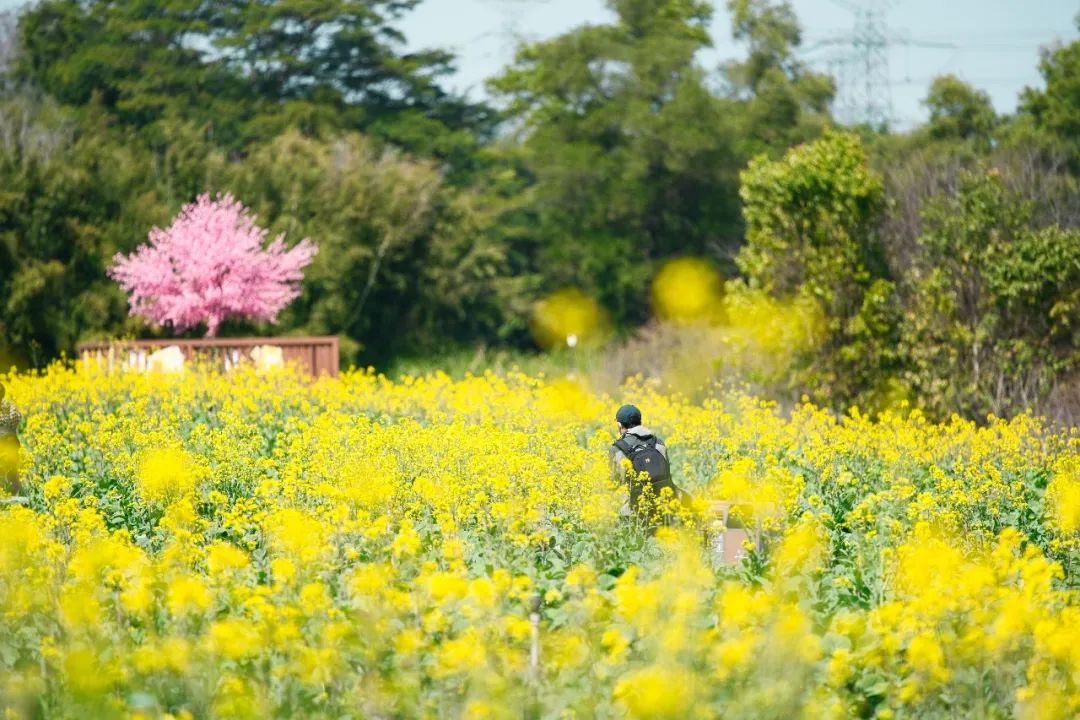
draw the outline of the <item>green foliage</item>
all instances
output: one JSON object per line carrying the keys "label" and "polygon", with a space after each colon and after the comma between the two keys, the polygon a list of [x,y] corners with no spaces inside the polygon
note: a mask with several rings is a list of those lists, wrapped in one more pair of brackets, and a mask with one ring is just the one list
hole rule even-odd
{"label": "green foliage", "polygon": [[451,70],[450,56],[440,51],[402,53],[403,39],[393,24],[419,0],[340,0],[314,5],[298,0],[267,3],[170,0],[151,4],[66,0],[46,0],[23,12],[19,27],[23,52],[18,67],[21,78],[35,83],[65,104],[81,107],[95,104],[152,140],[161,140],[162,124],[179,119],[195,124],[215,143],[235,149],[294,128],[310,134],[362,129],[419,153],[430,154],[464,165],[478,135],[491,129],[486,108],[471,105],[442,91],[435,80]]}
{"label": "green foliage", "polygon": [[[1067,217],[1062,204],[1074,183],[1059,184],[1033,145],[1024,156],[1015,149],[997,153],[1008,174],[971,159],[977,145],[961,133],[936,138],[932,146],[890,169],[891,208],[887,214],[882,178],[869,169],[861,144],[854,136],[830,133],[814,143],[791,150],[780,162],[758,157],[743,175],[742,193],[748,240],[737,261],[750,282],[778,296],[809,294],[819,301],[828,318],[830,337],[825,346],[798,367],[792,379],[819,400],[840,407],[852,402],[876,408],[907,395],[933,416],[961,415],[982,418],[989,412],[1004,416],[1042,405],[1077,368],[1077,302],[1080,298],[1080,232],[1056,224]],[[1039,188],[1018,189],[1033,173]],[[912,185],[911,177],[932,178],[922,186]],[[918,213],[914,223],[905,215]]]}
{"label": "green foliage", "polygon": [[868,168],[866,155],[857,136],[831,131],[818,141],[791,149],[782,160],[774,161],[762,155],[754,159],[742,174],[741,195],[747,227],[746,244],[739,256],[739,267],[753,284],[782,294],[804,288],[834,309],[846,301],[842,286],[847,282],[867,283],[874,263],[871,230],[884,201],[881,179]]}
{"label": "green foliage", "polygon": [[0,312],[0,337],[23,362],[42,362],[72,348],[75,340],[90,330],[124,331],[126,306],[123,294],[103,274],[104,265],[116,251],[129,250],[152,223],[162,221],[164,214],[153,180],[144,173],[153,163],[139,145],[109,141],[107,131],[91,126],[77,129],[67,115],[49,103],[26,96],[14,96],[0,103],[0,135],[11,139],[0,145]]}
{"label": "green foliage", "polygon": [[501,283],[503,256],[500,248],[484,241],[473,199],[449,188],[433,163],[409,158],[354,134],[323,142],[287,132],[230,169],[228,185],[245,197],[268,226],[293,238],[310,237],[318,241],[321,249],[305,279],[303,295],[286,311],[285,324],[302,332],[344,334],[346,361],[383,362],[394,351],[421,350],[430,338],[455,339],[456,332],[472,336],[491,332],[498,323],[500,302],[509,302]]}
{"label": "green foliage", "polygon": [[793,145],[816,137],[829,123],[828,107],[836,90],[831,78],[810,71],[796,58],[796,51],[801,42],[801,31],[790,3],[770,0],[729,0],[728,7],[733,19],[733,37],[748,46],[748,57],[743,61],[730,61],[721,68],[729,95],[743,101],[738,114],[741,151],[747,158],[762,152],[780,152]]}
{"label": "green foliage", "polygon": [[152,13],[140,4],[56,0],[37,4],[23,13],[18,27],[23,50],[17,68],[23,79],[34,83],[64,104],[81,107],[94,104],[107,110],[124,123],[143,128],[164,117],[187,116],[209,124],[218,108],[234,97],[236,88],[220,65],[203,63],[204,50],[198,47],[211,30],[212,21],[206,5],[185,0],[158,4]]}
{"label": "green foliage", "polygon": [[[709,44],[707,3],[678,0],[612,0],[617,21],[521,48],[517,62],[493,83],[520,135],[477,151],[492,126],[490,112],[443,93],[436,80],[451,67],[445,52],[402,54],[394,23],[416,0],[340,0],[314,8],[299,2],[205,4],[179,0],[154,5],[48,0],[24,11],[18,26],[21,47],[14,78],[35,85],[67,107],[66,122],[104,159],[122,147],[132,167],[150,171],[129,178],[88,179],[96,207],[117,207],[133,198],[144,224],[117,224],[115,212],[79,226],[110,239],[89,261],[67,271],[111,305],[77,321],[60,301],[55,316],[34,315],[18,304],[23,331],[8,334],[19,345],[31,327],[47,358],[89,335],[147,331],[127,321],[102,271],[113,253],[129,249],[197,192],[230,190],[258,211],[263,222],[294,237],[310,236],[323,247],[301,298],[283,318],[282,331],[343,333],[347,360],[371,362],[474,338],[523,338],[530,299],[547,289],[577,284],[597,297],[622,328],[648,319],[644,292],[659,260],[676,255],[713,255],[730,270],[741,232],[736,173],[751,151],[781,149],[793,137],[816,133],[800,108],[823,109],[823,95],[771,120],[760,113],[743,124],[751,105],[767,113],[775,87],[802,84],[804,74],[791,55],[799,34],[789,7],[762,2],[743,9],[737,36],[749,44],[768,78],[748,76],[740,91],[717,96],[694,56]],[[43,287],[48,253],[44,248],[14,262],[25,273],[19,287]],[[59,204],[40,216],[69,228],[72,209]],[[8,225],[13,235],[24,233],[32,220],[15,213]],[[35,191],[12,182],[11,189],[23,203]],[[61,154],[74,173],[82,161],[65,148]],[[783,18],[778,35],[769,16]]]}
{"label": "green foliage", "polygon": [[[1080,39],[1044,52],[1039,68],[1045,84],[1045,89],[1027,88],[1021,96],[1021,109],[1033,117],[1037,127],[1069,143],[1074,151],[1074,161],[1080,161]],[[1076,21],[1080,28],[1080,15]]]}
{"label": "green foliage", "polygon": [[915,270],[913,301],[905,316],[905,348],[911,359],[909,377],[920,404],[942,415],[954,410],[972,417],[989,411],[1002,416],[1026,409],[1046,397],[1058,377],[1077,366],[1077,301],[1080,297],[1080,232],[1056,227],[1032,228],[1032,205],[1008,189],[996,169],[962,173],[956,194],[935,199],[924,211],[925,230],[920,241],[923,254]]}
{"label": "green foliage", "polygon": [[707,4],[682,0],[619,0],[609,4],[618,17],[614,24],[584,27],[549,41],[523,46],[512,67],[490,83],[493,90],[508,102],[507,114],[519,129],[520,146],[505,150],[503,161],[522,182],[529,211],[522,213],[516,197],[510,197],[504,218],[516,231],[518,247],[535,249],[533,266],[541,271],[550,287],[575,284],[598,296],[618,322],[641,322],[648,314],[642,291],[651,276],[655,260],[677,253],[702,254],[714,242],[737,235],[738,210],[734,203],[735,166],[724,102],[708,92],[703,72],[694,61],[695,54],[710,43],[705,27],[710,14]]}
{"label": "green foliage", "polygon": [[982,148],[988,148],[997,119],[988,94],[974,88],[952,75],[946,75],[935,78],[924,103],[931,113],[927,130],[933,138],[971,141]]}
{"label": "green foliage", "polygon": [[[745,9],[737,37],[747,41],[756,55],[744,70],[728,69],[729,76],[739,75],[739,90],[720,95],[710,90],[710,75],[694,61],[696,54],[712,44],[706,30],[712,11],[706,3],[683,0],[611,0],[614,23],[582,27],[555,39],[523,46],[512,66],[490,84],[505,103],[519,142],[500,153],[504,168],[521,183],[498,222],[518,249],[534,257],[530,266],[548,287],[577,284],[598,297],[619,325],[642,322],[649,315],[643,292],[661,259],[677,255],[711,255],[730,273],[742,228],[736,203],[737,171],[754,151],[781,149],[793,138],[817,134],[817,124],[805,125],[804,108],[820,113],[832,92],[818,93],[791,57],[798,32],[787,6],[761,2]],[[792,97],[793,107],[777,112],[777,93]],[[782,15],[787,23],[778,34],[771,15]]]}
{"label": "green foliage", "polygon": [[[71,114],[48,103],[20,95],[0,104],[0,134],[19,139],[0,146],[0,295],[0,335],[23,363],[40,364],[90,337],[151,332],[127,316],[125,297],[104,272],[114,255],[141,243],[152,225],[162,225],[197,192],[232,190],[252,206],[262,223],[295,239],[310,237],[322,248],[307,276],[304,293],[283,316],[279,331],[341,334],[345,362],[382,362],[393,352],[405,349],[417,352],[434,344],[494,333],[512,299],[504,283],[501,248],[486,241],[475,197],[451,188],[432,162],[412,159],[354,133],[323,141],[287,133],[232,162],[190,125],[178,122],[161,125],[165,141],[155,153],[126,131],[76,122]],[[226,331],[248,333],[270,329],[233,325]]]}
{"label": "green foliage", "polygon": [[[0,357],[38,365],[92,336],[158,333],[128,319],[123,297],[103,272],[115,253],[130,250],[199,193],[231,191],[257,212],[261,223],[296,240],[308,236],[322,248],[297,299],[275,329],[234,325],[225,332],[336,333],[342,337],[345,361],[388,366],[397,358],[472,346],[529,347],[528,322],[535,299],[564,286],[578,287],[603,306],[621,336],[652,317],[648,291],[662,262],[678,255],[702,258],[777,308],[817,306],[825,317],[825,343],[810,356],[800,350],[784,396],[804,390],[824,405],[880,407],[906,394],[934,415],[1004,413],[1042,403],[1075,381],[1079,283],[1080,41],[1049,49],[1039,64],[1046,88],[1025,90],[1017,117],[997,117],[986,94],[950,75],[935,79],[925,100],[930,122],[901,135],[863,127],[863,137],[829,130],[833,82],[799,62],[800,28],[789,1],[728,0],[733,36],[747,54],[710,72],[696,60],[710,45],[711,4],[700,0],[607,0],[613,20],[520,47],[513,63],[489,83],[504,112],[466,101],[439,87],[454,58],[442,51],[407,52],[395,23],[421,0],[118,3],[105,0],[43,0],[21,12],[15,42],[0,41]],[[681,354],[659,331],[648,352]]]}
{"label": "green foliage", "polygon": [[828,320],[828,340],[792,379],[820,400],[839,407],[871,397],[896,366],[895,341],[897,317],[893,283],[886,269],[876,229],[885,200],[881,178],[870,169],[861,143],[855,135],[831,132],[812,143],[794,148],[781,160],[773,161],[761,155],[742,174],[741,194],[747,226],[746,243],[738,257],[739,266],[751,284],[778,296],[809,295],[819,302]]}

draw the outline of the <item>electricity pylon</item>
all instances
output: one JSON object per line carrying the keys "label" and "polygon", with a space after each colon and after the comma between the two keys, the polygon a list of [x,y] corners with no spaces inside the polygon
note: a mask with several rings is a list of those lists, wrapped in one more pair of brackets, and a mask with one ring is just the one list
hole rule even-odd
{"label": "electricity pylon", "polygon": [[885,18],[892,0],[831,0],[836,4],[854,13],[854,25],[852,31],[833,35],[806,46],[803,52],[808,54],[822,48],[835,48],[835,52],[823,58],[823,62],[836,83],[837,95],[834,104],[834,114],[839,121],[851,124],[864,123],[876,128],[888,126],[893,119],[891,84],[889,69],[889,49],[896,45],[936,48],[956,48],[953,44],[914,40],[889,32]]}

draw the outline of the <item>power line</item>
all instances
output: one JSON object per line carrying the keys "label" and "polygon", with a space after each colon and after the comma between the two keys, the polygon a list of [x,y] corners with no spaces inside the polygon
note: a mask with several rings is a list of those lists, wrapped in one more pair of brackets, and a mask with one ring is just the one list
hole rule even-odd
{"label": "power line", "polygon": [[[915,82],[909,78],[897,83],[891,81],[889,71],[889,50],[894,47],[915,48],[927,51],[949,51],[946,67],[961,53],[1032,53],[1047,45],[1045,38],[1052,33],[1039,32],[1031,28],[1018,28],[1015,32],[999,33],[938,34],[915,39],[906,34],[890,31],[886,19],[889,8],[897,3],[893,0],[831,0],[834,4],[852,13],[854,22],[851,30],[831,32],[819,31],[806,34],[802,54],[827,71],[836,82],[837,92],[833,107],[834,114],[839,121],[850,123],[865,123],[878,128],[898,119],[894,116],[891,90],[894,85],[909,85]],[[1004,78],[985,79],[984,84],[1004,83]],[[1023,42],[1024,37],[1031,37],[1033,42]],[[1034,36],[1037,32],[1041,36],[1037,41]]]}
{"label": "power line", "polygon": [[[958,42],[954,40],[946,40],[938,41],[927,38],[917,41],[906,40],[904,36],[894,34],[889,37],[889,45],[915,45],[922,48],[944,50],[958,50],[966,52],[1008,52],[1012,51],[1030,53],[1048,45],[1041,41],[1033,41],[1028,43],[987,41],[983,42]],[[849,36],[841,32],[835,32],[828,34],[810,34],[803,37],[806,44],[804,52],[815,49],[824,45],[833,45],[844,42]]]}
{"label": "power line", "polygon": [[[1030,82],[1032,78],[1024,76],[965,77],[960,78],[966,82],[980,86],[987,85],[1015,85]],[[924,85],[932,82],[940,76],[924,76],[920,77],[907,77],[901,80],[897,80],[890,82],[893,86],[916,85]]]}

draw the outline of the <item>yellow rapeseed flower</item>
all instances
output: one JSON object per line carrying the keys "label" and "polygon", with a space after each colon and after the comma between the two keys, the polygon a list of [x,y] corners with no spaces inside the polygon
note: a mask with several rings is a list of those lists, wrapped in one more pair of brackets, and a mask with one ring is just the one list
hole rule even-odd
{"label": "yellow rapeseed flower", "polygon": [[148,502],[166,503],[193,489],[197,481],[197,476],[194,461],[191,455],[182,450],[170,448],[146,450],[140,458],[137,480],[140,494]]}
{"label": "yellow rapeseed flower", "polygon": [[614,689],[614,697],[625,705],[630,717],[645,720],[657,720],[669,718],[684,718],[694,705],[694,676],[687,672],[678,668],[662,666],[649,666],[629,673],[619,680]]}

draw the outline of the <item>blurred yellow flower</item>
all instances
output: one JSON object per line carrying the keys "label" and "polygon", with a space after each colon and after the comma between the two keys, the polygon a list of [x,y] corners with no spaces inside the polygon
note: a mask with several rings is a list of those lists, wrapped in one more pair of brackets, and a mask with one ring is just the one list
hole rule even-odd
{"label": "blurred yellow flower", "polygon": [[206,638],[208,649],[224,657],[235,661],[240,660],[253,656],[260,651],[261,641],[258,631],[249,622],[238,618],[230,618],[212,623],[209,628]]}
{"label": "blurred yellow flower", "polygon": [[140,458],[137,480],[140,494],[147,502],[166,503],[193,489],[197,481],[195,466],[192,456],[183,450],[167,448],[149,450],[143,453]]}
{"label": "blurred yellow flower", "polygon": [[1060,532],[1067,534],[1080,533],[1080,479],[1074,476],[1063,476],[1059,475],[1052,480],[1047,489],[1053,520]]}
{"label": "blurred yellow flower", "polygon": [[717,318],[721,293],[721,278],[715,269],[705,260],[688,257],[668,261],[659,270],[653,282],[652,292],[654,307],[659,318],[683,322]]}
{"label": "blurred yellow flower", "polygon": [[649,666],[626,674],[615,684],[614,697],[626,706],[629,716],[643,720],[669,718],[685,718],[694,704],[694,693],[695,679],[693,675],[681,669],[661,666]]}
{"label": "blurred yellow flower", "polygon": [[945,664],[944,653],[936,637],[929,633],[922,633],[911,639],[907,649],[907,658],[913,670],[927,675],[939,681],[944,681],[950,676]]}
{"label": "blurred yellow flower", "polygon": [[568,288],[555,292],[535,304],[531,320],[532,335],[535,341],[541,348],[549,350],[561,347],[570,348],[596,343],[604,337],[606,324],[605,316],[600,306],[580,289]]}

